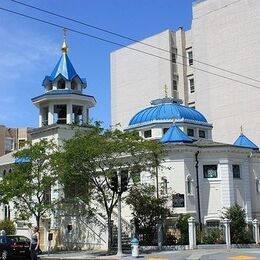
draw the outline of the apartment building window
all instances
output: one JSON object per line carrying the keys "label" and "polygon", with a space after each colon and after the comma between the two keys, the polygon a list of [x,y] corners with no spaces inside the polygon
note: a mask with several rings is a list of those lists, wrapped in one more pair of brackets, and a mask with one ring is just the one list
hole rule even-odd
{"label": "apartment building window", "polygon": [[144,136],[145,138],[149,138],[152,137],[152,131],[151,130],[148,130],[144,131]]}
{"label": "apartment building window", "polygon": [[5,152],[7,153],[13,151],[14,147],[14,139],[10,137],[6,137],[5,142]]}
{"label": "apartment building window", "polygon": [[199,138],[205,138],[206,136],[206,132],[203,130],[199,130]]}
{"label": "apartment building window", "polygon": [[175,63],[176,63],[176,53],[172,52],[172,62]]}
{"label": "apartment building window", "polygon": [[26,144],[26,139],[19,139],[18,142],[18,147],[19,149],[25,146]]}
{"label": "apartment building window", "polygon": [[203,168],[204,178],[216,178],[218,177],[217,170],[217,165],[204,165]]}
{"label": "apartment building window", "polygon": [[178,87],[178,83],[176,79],[173,79],[173,91],[177,91]]}
{"label": "apartment building window", "polygon": [[189,65],[193,65],[193,55],[192,51],[190,51],[186,54],[188,54],[188,63]]}
{"label": "apartment building window", "polygon": [[189,81],[189,83],[190,93],[194,93],[195,91],[195,89],[194,78],[190,78]]}
{"label": "apartment building window", "polygon": [[194,129],[188,128],[187,131],[187,135],[193,137],[194,137]]}
{"label": "apartment building window", "polygon": [[238,165],[232,165],[233,174],[233,178],[240,178],[241,177],[240,174],[240,166]]}
{"label": "apartment building window", "polygon": [[171,51],[171,59],[173,63],[176,63],[177,49],[176,48],[172,48]]}

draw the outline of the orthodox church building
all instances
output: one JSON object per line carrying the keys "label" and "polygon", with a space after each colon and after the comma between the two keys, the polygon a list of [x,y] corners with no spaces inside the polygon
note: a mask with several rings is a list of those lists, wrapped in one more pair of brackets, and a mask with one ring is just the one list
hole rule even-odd
{"label": "orthodox church building", "polygon": [[[159,179],[161,195],[170,195],[171,199],[169,205],[174,213],[189,213],[195,217],[198,222],[210,226],[219,226],[222,216],[223,210],[237,203],[245,209],[248,223],[256,218],[260,219],[260,157],[259,148],[241,132],[234,144],[228,144],[212,141],[212,131],[213,125],[209,123],[205,117],[198,111],[187,106],[183,106],[179,99],[167,97],[151,101],[151,105],[135,114],[130,121],[126,131],[138,131],[141,136],[146,139],[155,139],[159,140],[166,145],[167,153],[162,164],[162,167],[159,173]],[[141,173],[141,181],[144,183],[150,183],[154,181],[152,176],[148,173]]]}
{"label": "orthodox church building", "polygon": [[[161,196],[169,195],[169,206],[173,213],[189,213],[195,217],[198,222],[211,226],[219,225],[222,215],[223,209],[231,206],[237,203],[245,209],[248,222],[256,218],[260,221],[260,153],[258,147],[241,132],[234,144],[228,144],[212,141],[212,124],[198,111],[182,104],[180,99],[166,96],[163,98],[153,100],[149,106],[138,112],[130,118],[125,131],[136,131],[145,139],[159,140],[165,144],[167,152],[158,175]],[[32,99],[33,104],[39,109],[39,127],[30,131],[32,143],[38,142],[41,138],[53,139],[60,145],[64,139],[72,138],[75,131],[70,125],[87,125],[89,121],[89,110],[96,105],[95,97],[82,93],[86,86],[86,81],[78,75],[68,57],[68,49],[65,39],[62,46],[62,54],[52,73],[43,80],[44,93]],[[53,233],[50,247],[83,248],[107,248],[107,229],[106,220],[103,216],[104,209],[98,204],[98,213],[91,221],[54,209],[47,218],[42,221],[40,230],[42,250],[47,249],[48,243],[48,234]],[[12,165],[16,162],[12,153],[0,157],[0,169],[1,177],[12,171]],[[0,207],[0,219],[15,218],[15,213],[11,203]],[[122,231],[129,234],[131,227],[130,223],[131,213],[123,207]],[[17,228],[17,233],[29,236],[28,222],[16,220]],[[154,177],[148,172],[142,172],[139,177],[142,183],[155,183]],[[61,193],[58,182],[56,187],[51,190],[51,199],[57,198]],[[114,223],[117,223],[117,212],[113,212]]]}

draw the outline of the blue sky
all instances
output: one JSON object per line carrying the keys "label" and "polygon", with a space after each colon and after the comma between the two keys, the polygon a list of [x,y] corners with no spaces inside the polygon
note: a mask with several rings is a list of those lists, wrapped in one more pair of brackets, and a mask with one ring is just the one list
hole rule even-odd
{"label": "blue sky", "polygon": [[[46,75],[50,75],[61,54],[60,47],[63,37],[61,29],[17,16],[0,10],[0,124],[12,127],[38,127],[38,110],[31,102],[31,98],[43,93],[42,81]],[[181,25],[185,30],[190,29],[192,16],[192,0],[65,0],[20,0],[29,4],[99,27],[140,40],[167,29],[177,30]],[[121,47],[83,36],[72,32],[68,32],[69,57],[79,75],[87,79],[88,85],[85,94],[94,95],[97,101],[97,106],[91,110],[91,117],[95,120],[104,121],[105,128],[109,126],[110,122],[110,53]],[[25,7],[8,0],[1,0],[0,7],[6,8],[59,24],[63,26],[127,45],[132,42],[113,36],[70,22]]]}

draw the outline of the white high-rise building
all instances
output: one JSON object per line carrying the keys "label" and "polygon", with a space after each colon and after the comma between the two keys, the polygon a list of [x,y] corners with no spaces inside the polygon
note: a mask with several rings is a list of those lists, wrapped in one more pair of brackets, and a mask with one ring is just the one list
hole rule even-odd
{"label": "white high-rise building", "polygon": [[[111,54],[111,103],[112,125],[121,124],[122,128],[126,127],[132,115],[148,104],[149,100],[165,96],[164,85],[167,84],[167,97],[178,97],[183,100],[184,104],[197,109],[207,117],[209,122],[214,124],[213,136],[214,140],[219,140],[229,143],[233,143],[241,126],[244,132],[251,137],[254,142],[260,144],[260,130],[258,126],[260,122],[259,114],[260,110],[260,81],[259,77],[260,71],[257,58],[260,54],[260,15],[260,1],[254,0],[201,0],[193,2],[193,18],[191,30],[187,31],[180,29],[175,32],[166,31],[143,40],[144,44],[138,43],[130,45],[130,47],[152,54],[153,56],[125,48],[119,49]],[[154,45],[155,49],[143,44]]]}
{"label": "white high-rise building", "polygon": [[111,105],[112,125],[120,124],[123,129],[127,126],[132,115],[145,106],[152,100],[158,98],[167,96],[182,99],[186,105],[194,106],[194,97],[192,88],[194,83],[193,76],[193,70],[190,66],[192,63],[192,57],[191,36],[190,32],[185,32],[181,27],[176,33],[168,30],[146,39],[140,43],[136,43],[129,46],[130,48],[123,48],[111,54]]}
{"label": "white high-rise building", "polygon": [[[194,56],[194,66],[224,76],[218,77],[196,70],[194,71],[196,92],[196,108],[202,112],[214,126],[213,136],[215,140],[221,140],[229,143],[233,142],[237,132],[242,124],[244,132],[248,134],[256,143],[260,144],[260,101],[260,68],[258,58],[260,55],[260,0],[242,0],[238,1],[230,0],[206,0],[199,1],[193,5],[192,37]],[[200,64],[196,60],[205,62],[229,71],[235,72],[237,75],[229,73],[207,66]],[[229,77],[235,81],[228,80],[223,77]],[[250,85],[241,84],[237,81],[243,82]],[[251,79],[243,77],[242,75],[252,78]]]}

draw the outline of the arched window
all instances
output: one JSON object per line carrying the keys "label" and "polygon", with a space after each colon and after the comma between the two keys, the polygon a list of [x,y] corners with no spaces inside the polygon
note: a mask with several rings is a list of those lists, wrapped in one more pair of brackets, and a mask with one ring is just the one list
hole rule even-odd
{"label": "arched window", "polygon": [[61,78],[58,82],[57,87],[59,89],[65,89],[65,81],[62,79]]}
{"label": "arched window", "polygon": [[192,184],[192,180],[190,175],[188,175],[186,179],[187,193],[187,194],[191,195],[193,193]]}
{"label": "arched window", "polygon": [[47,91],[49,91],[53,89],[53,87],[52,83],[48,83],[47,87]]}
{"label": "arched window", "polygon": [[3,176],[7,175],[6,174],[6,170],[3,170]]}
{"label": "arched window", "polygon": [[13,172],[12,171],[12,169],[9,169],[9,173]]}
{"label": "arched window", "polygon": [[168,192],[168,182],[166,177],[162,177],[161,180],[161,193],[162,195],[166,195]]}
{"label": "arched window", "polygon": [[77,90],[77,83],[74,79],[71,83],[71,89],[73,90]]}
{"label": "arched window", "polygon": [[260,193],[260,180],[258,179],[256,179],[256,192],[259,193]]}

